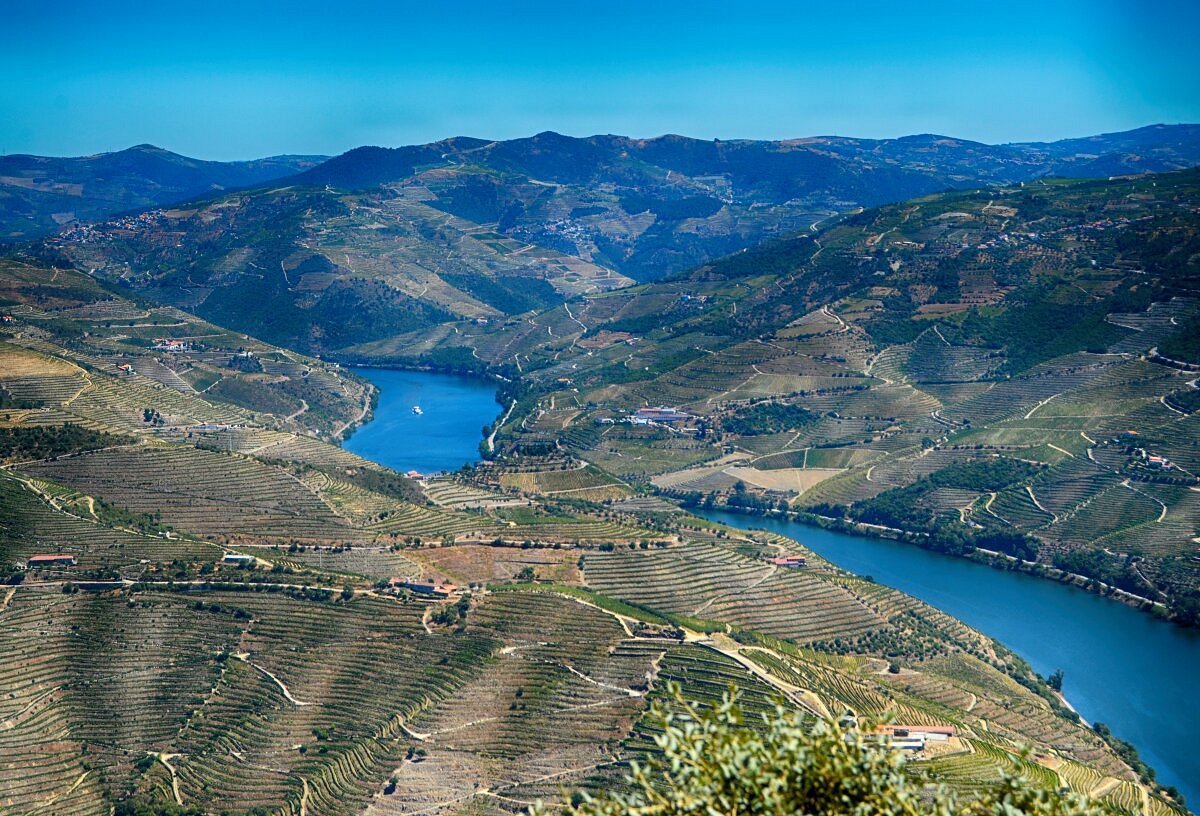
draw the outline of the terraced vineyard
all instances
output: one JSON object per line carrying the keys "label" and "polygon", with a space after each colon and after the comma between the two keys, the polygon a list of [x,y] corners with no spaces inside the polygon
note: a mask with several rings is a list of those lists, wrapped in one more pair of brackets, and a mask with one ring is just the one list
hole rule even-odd
{"label": "terraced vineyard", "polygon": [[[610,293],[578,307],[575,336],[533,347],[509,336],[508,350],[535,391],[521,403],[524,416],[500,432],[501,456],[530,444],[551,445],[629,485],[681,501],[710,500],[756,511],[787,508],[892,528],[951,552],[969,551],[972,537],[1031,537],[1018,549],[1052,574],[1072,573],[1076,581],[1189,622],[1200,618],[1200,581],[1194,532],[1200,525],[1191,489],[1200,485],[1199,413],[1192,411],[1196,364],[1159,355],[1200,313],[1195,291],[1197,172],[1193,170],[1146,179],[1040,183],[1038,188],[937,195],[835,221],[827,228],[721,261],[671,281]],[[1049,466],[1029,483],[986,486],[936,484],[940,470],[972,460],[997,458]],[[807,412],[795,427],[753,428],[737,418],[762,410]],[[686,415],[664,421],[627,419],[632,411],[652,406],[671,406]],[[509,481],[533,492],[537,478],[516,474]]]}
{"label": "terraced vineyard", "polygon": [[[290,814],[512,814],[567,787],[613,789],[631,760],[655,750],[648,706],[675,680],[690,699],[711,702],[736,682],[749,712],[767,712],[777,699],[812,716],[892,717],[903,724],[953,727],[954,736],[913,756],[913,766],[969,794],[1018,769],[1045,790],[1074,787],[1133,815],[1179,812],[1003,646],[913,598],[844,572],[783,537],[727,529],[679,509],[707,499],[753,510],[810,509],[854,523],[971,536],[1024,533],[1034,556],[1064,572],[1088,567],[1097,552],[1138,574],[1137,590],[1178,597],[1194,588],[1196,418],[1165,401],[1194,378],[1148,354],[1200,306],[1182,297],[1110,308],[1081,348],[987,343],[989,328],[966,313],[1017,298],[1030,254],[1056,264],[996,215],[993,199],[957,194],[914,204],[935,213],[969,211],[972,223],[885,210],[837,222],[797,254],[801,271],[747,252],[754,278],[712,267],[697,279],[613,294],[591,268],[566,263],[553,280],[559,294],[594,293],[501,326],[460,320],[444,332],[514,366],[514,407],[492,461],[451,477],[415,482],[330,444],[370,409],[370,389],[334,364],[295,354],[165,307],[141,308],[76,273],[0,263],[0,283],[16,314],[0,339],[0,427],[60,440],[52,456],[3,466],[0,475],[0,730],[0,811],[110,814],[117,804]],[[370,213],[361,209],[334,219],[313,244],[380,279],[412,288],[431,283],[432,301],[446,306],[455,292],[415,265],[416,243],[376,255],[349,240]],[[921,252],[984,244],[1000,228],[1025,248],[995,275],[973,262],[959,270],[957,289],[937,295],[892,285],[937,263]],[[446,217],[490,277],[505,278],[521,246]],[[1166,186],[1136,188],[1160,227],[1179,233],[1178,202]],[[330,273],[289,255],[278,266],[302,291],[324,291]],[[1108,266],[1066,288],[1110,296]],[[429,211],[412,189],[378,218]],[[495,317],[482,290],[459,303],[461,316]],[[628,413],[668,401],[686,416],[650,412],[627,421]],[[233,274],[246,254],[233,247],[214,269]],[[808,565],[794,570],[770,560],[784,553],[804,553]]]}
{"label": "terraced vineyard", "polygon": [[285,474],[249,458],[188,448],[147,446],[138,448],[118,448],[24,467],[26,474],[67,485],[135,512],[153,515],[170,526],[202,536],[245,535],[272,537],[291,536],[316,539],[359,538],[360,534],[324,506],[311,491]]}

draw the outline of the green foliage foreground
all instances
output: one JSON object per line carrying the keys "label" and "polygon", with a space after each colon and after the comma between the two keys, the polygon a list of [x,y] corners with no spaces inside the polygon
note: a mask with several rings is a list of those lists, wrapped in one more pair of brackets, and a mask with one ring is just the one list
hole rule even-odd
{"label": "green foliage foreground", "polygon": [[[853,728],[846,730],[831,720],[818,720],[778,704],[773,715],[748,722],[732,688],[718,705],[707,707],[687,701],[674,683],[669,689],[667,704],[655,703],[649,715],[664,731],[654,738],[662,754],[631,764],[628,792],[612,792],[601,798],[577,793],[564,809],[573,816],[783,816],[787,814],[837,814],[905,816],[1078,816],[1108,812],[1103,806],[1076,795],[1064,795],[1034,788],[1022,777],[1006,776],[988,791],[968,801],[941,787],[929,785],[908,770],[902,754]],[[549,811],[540,804],[532,809],[532,816],[542,816]]]}

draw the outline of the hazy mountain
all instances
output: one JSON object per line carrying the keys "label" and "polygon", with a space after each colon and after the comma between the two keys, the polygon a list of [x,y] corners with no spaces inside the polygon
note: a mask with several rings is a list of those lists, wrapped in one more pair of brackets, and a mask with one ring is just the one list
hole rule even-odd
{"label": "hazy mountain", "polygon": [[[1200,162],[1200,127],[1164,126],[1064,143],[995,146],[930,134],[883,140],[822,137],[775,142],[705,141],[677,136],[641,140],[618,136],[574,138],[550,132],[498,143],[463,137],[399,148],[360,147],[284,180],[61,232],[53,245],[75,265],[211,319],[305,351],[327,353],[467,318],[492,324],[527,311],[552,307],[567,297],[670,276],[771,239],[797,234],[837,214],[951,189],[1021,182],[1058,172],[1093,173],[1100,166],[1174,167]],[[153,154],[171,169],[176,189],[191,167]]]}
{"label": "hazy mountain", "polygon": [[276,156],[248,161],[220,162],[193,159],[145,143],[117,152],[80,157],[59,158],[17,154],[0,157],[0,238],[19,239],[45,234],[71,222],[99,220],[120,212],[168,204],[213,191],[255,185],[302,171],[325,159],[321,156]]}
{"label": "hazy mountain", "polygon": [[777,141],[701,140],[674,135],[645,140],[609,135],[575,138],[547,131],[528,138],[494,142],[460,138],[429,145],[394,148],[358,148],[298,176],[296,181],[352,190],[398,185],[422,189],[434,207],[494,227],[498,232],[585,259],[641,280],[656,279],[774,236],[800,229],[831,214],[861,206],[873,206],[949,189],[1018,182],[1049,175],[1086,177],[1175,170],[1200,164],[1200,127],[1156,125],[1139,130],[1050,143],[992,145],[928,133],[885,140],[821,137]]}
{"label": "hazy mountain", "polygon": [[1030,143],[1013,146],[1050,160],[1052,174],[1067,177],[1087,177],[1176,170],[1194,166],[1200,162],[1200,125],[1169,125],[1157,124],[1129,131],[1044,143]]}

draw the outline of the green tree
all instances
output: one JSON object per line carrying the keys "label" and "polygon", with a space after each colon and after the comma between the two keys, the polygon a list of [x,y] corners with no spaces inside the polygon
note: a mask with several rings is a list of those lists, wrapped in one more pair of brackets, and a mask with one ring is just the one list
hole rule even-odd
{"label": "green tree", "polygon": [[[564,802],[564,810],[572,816],[773,816],[784,814],[851,814],[861,816],[1076,816],[1105,813],[1104,808],[1081,797],[1034,789],[1023,778],[1008,776],[978,799],[960,800],[946,789],[927,786],[907,772],[902,754],[852,728],[844,729],[832,720],[812,718],[778,704],[775,713],[754,729],[738,704],[736,689],[731,689],[716,706],[706,707],[685,700],[677,684],[668,686],[668,704],[655,703],[650,714],[663,731],[654,739],[662,754],[631,764],[630,792],[613,792],[596,798],[584,793]],[[544,816],[549,810],[540,804],[532,809],[533,816]]]}

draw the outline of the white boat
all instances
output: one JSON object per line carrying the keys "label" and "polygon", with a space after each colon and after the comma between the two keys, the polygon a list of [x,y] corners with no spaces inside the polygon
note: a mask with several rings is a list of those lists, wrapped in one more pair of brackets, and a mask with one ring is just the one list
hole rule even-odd
{"label": "white boat", "polygon": [[418,405],[414,405],[411,410],[413,414],[418,415],[422,415],[424,410]]}

